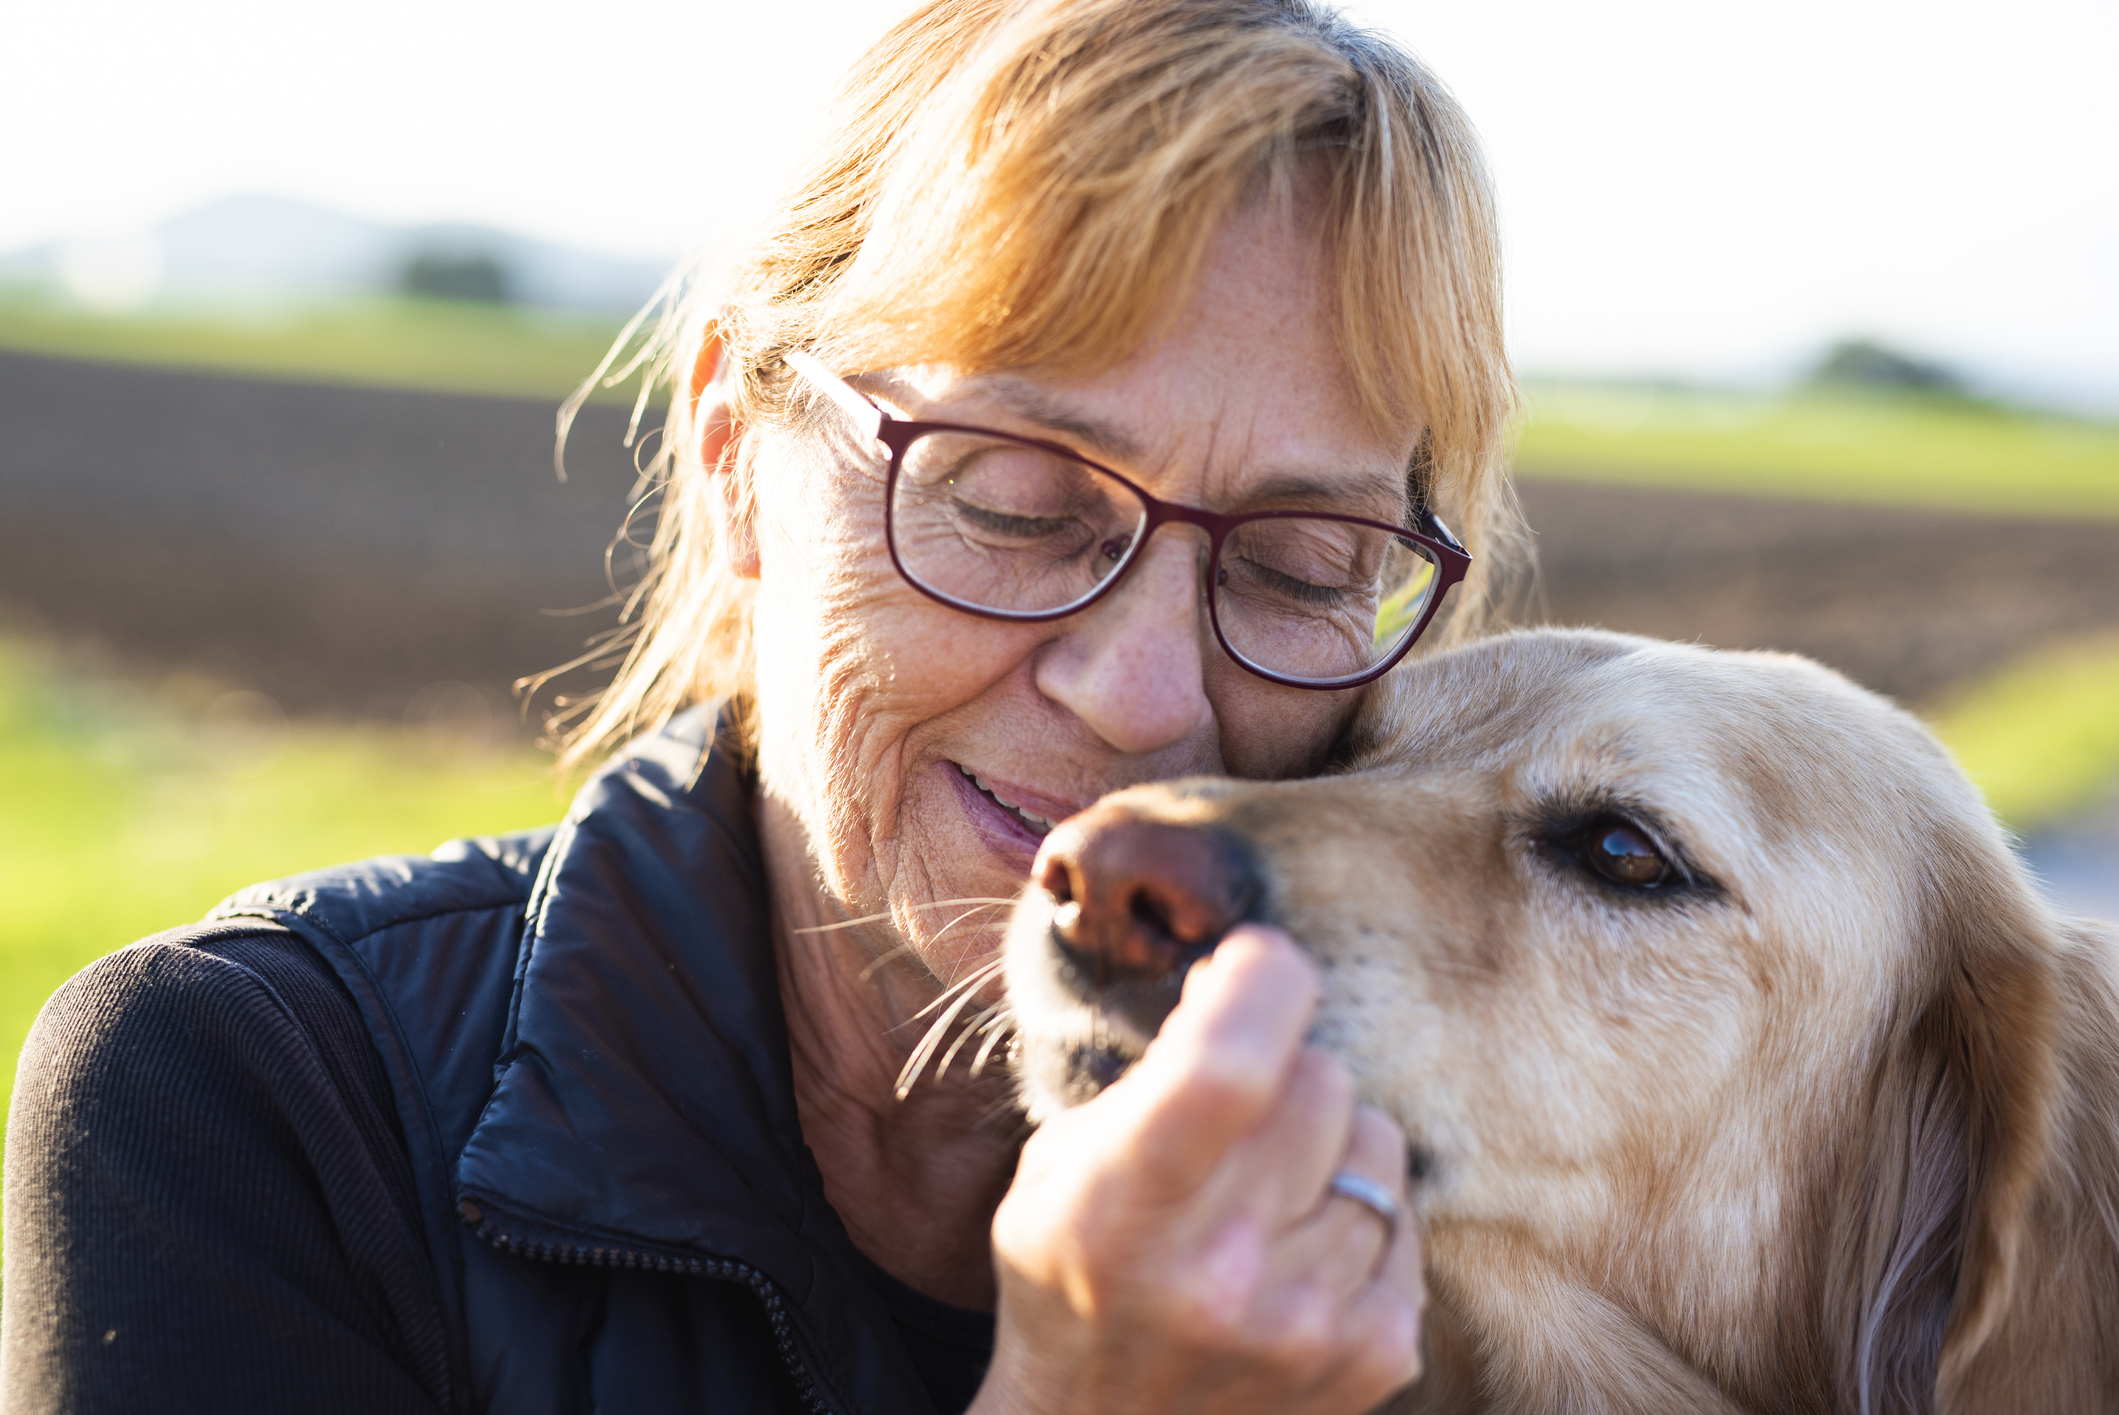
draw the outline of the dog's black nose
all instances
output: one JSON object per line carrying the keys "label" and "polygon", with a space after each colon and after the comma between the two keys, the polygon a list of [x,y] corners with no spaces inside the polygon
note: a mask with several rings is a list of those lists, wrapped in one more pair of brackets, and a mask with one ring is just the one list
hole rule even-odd
{"label": "dog's black nose", "polygon": [[1033,877],[1055,902],[1053,938],[1087,982],[1097,990],[1175,980],[1253,908],[1261,893],[1250,851],[1239,838],[1217,829],[1144,819],[1122,806],[1098,805],[1057,826],[1044,843]]}

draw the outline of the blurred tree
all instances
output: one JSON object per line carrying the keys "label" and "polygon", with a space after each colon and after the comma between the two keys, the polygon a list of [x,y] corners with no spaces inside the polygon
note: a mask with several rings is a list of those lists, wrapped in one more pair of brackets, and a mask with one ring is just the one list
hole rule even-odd
{"label": "blurred tree", "polygon": [[402,265],[399,284],[404,293],[419,296],[488,303],[509,303],[513,297],[508,269],[498,257],[488,252],[429,248],[414,251]]}
{"label": "blurred tree", "polygon": [[1811,371],[1810,379],[1816,383],[1917,390],[1961,395],[1968,391],[1960,376],[1943,364],[1917,358],[1867,338],[1848,338],[1833,344]]}

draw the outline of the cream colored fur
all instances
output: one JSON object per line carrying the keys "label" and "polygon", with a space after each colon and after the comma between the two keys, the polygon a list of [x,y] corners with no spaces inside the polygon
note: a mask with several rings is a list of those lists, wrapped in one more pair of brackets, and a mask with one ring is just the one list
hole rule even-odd
{"label": "cream colored fur", "polygon": [[[1288,783],[1183,782],[1120,795],[1142,814],[1225,829],[1249,842],[1266,876],[1265,916],[1313,952],[1325,978],[1316,1037],[1346,1059],[1365,1096],[1397,1118],[1432,1169],[1416,1187],[1431,1285],[1427,1372],[1403,1411],[2119,1412],[2119,936],[2110,925],[2056,919],[2040,900],[1976,793],[1917,720],[1805,659],[1717,652],[1600,633],[1541,631],[1499,637],[1410,666],[1367,712],[1343,774]],[[1641,820],[1697,877],[1694,886],[1633,893],[1597,879],[1552,838],[1601,809]],[[1033,890],[1010,929],[1010,994],[1024,1047],[1071,1047],[1096,1022],[1049,985],[1046,922]]]}

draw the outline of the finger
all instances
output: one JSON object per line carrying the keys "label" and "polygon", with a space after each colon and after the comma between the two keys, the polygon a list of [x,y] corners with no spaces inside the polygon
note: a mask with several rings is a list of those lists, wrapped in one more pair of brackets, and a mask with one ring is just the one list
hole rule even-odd
{"label": "finger", "polygon": [[1356,1117],[1353,1080],[1335,1056],[1307,1045],[1299,1050],[1278,1099],[1259,1125],[1236,1142],[1204,1192],[1227,1190],[1232,1203],[1254,1213],[1268,1232],[1278,1234],[1307,1221],[1317,1209],[1329,1180],[1349,1146]]}
{"label": "finger", "polygon": [[1132,1072],[1113,1088],[1128,1087],[1137,1107],[1137,1143],[1143,1176],[1174,1194],[1189,1194],[1207,1180],[1237,1139],[1260,1124],[1275,1104],[1287,1082],[1315,1005],[1318,983],[1315,967],[1282,930],[1243,924],[1188,976],[1181,1000]]}
{"label": "finger", "polygon": [[[1391,1229],[1353,1201],[1335,1198],[1303,1231],[1276,1244],[1274,1258],[1258,1285],[1260,1297],[1251,1310],[1250,1328],[1274,1352],[1282,1374],[1308,1395],[1301,1408],[1370,1409],[1414,1378],[1418,1371],[1420,1318],[1424,1305],[1418,1235],[1409,1220]],[[1333,1244],[1323,1240],[1335,1232],[1345,1241]]]}
{"label": "finger", "polygon": [[1408,1213],[1401,1216],[1396,1235],[1375,1275],[1371,1286],[1396,1292],[1410,1298],[1417,1307],[1424,1310],[1427,1299],[1424,1277],[1424,1254],[1421,1231],[1412,1216]]}
{"label": "finger", "polygon": [[[1350,1120],[1351,1137],[1303,1223],[1291,1232],[1277,1269],[1344,1297],[1366,1287],[1382,1273],[1396,1236],[1410,1226],[1403,1131],[1374,1107],[1356,1106]],[[1370,1181],[1389,1194],[1396,1209],[1395,1217],[1386,1217],[1361,1200],[1327,1187],[1340,1172]]]}
{"label": "finger", "polygon": [[1419,1378],[1422,1370],[1421,1337],[1424,1294],[1416,1286],[1411,1292],[1395,1285],[1378,1284],[1362,1292],[1345,1311],[1340,1329],[1345,1338],[1342,1357],[1323,1381],[1309,1393],[1313,1404],[1320,1407],[1354,1410],[1372,1410]]}
{"label": "finger", "polygon": [[[1395,1294],[1399,1299],[1411,1302],[1416,1312],[1426,1306],[1422,1234],[1410,1206],[1410,1193],[1405,1171],[1406,1153],[1402,1129],[1380,1113],[1364,1106],[1362,1116],[1357,1119],[1358,1144],[1364,1146],[1364,1155],[1387,1156],[1398,1172],[1395,1184],[1400,1216],[1389,1246],[1375,1267],[1361,1301],[1367,1302],[1372,1294]],[[1375,1172],[1363,1169],[1372,1178]]]}
{"label": "finger", "polygon": [[1402,1212],[1406,1201],[1408,1153],[1404,1130],[1376,1106],[1361,1103],[1352,1106],[1343,1158],[1334,1171],[1345,1170],[1382,1186],[1395,1196]]}
{"label": "finger", "polygon": [[1387,1218],[1359,1200],[1326,1187],[1321,1218],[1342,1238],[1325,1249],[1334,1259],[1326,1278],[1336,1290],[1347,1293],[1377,1277],[1396,1242],[1411,1225],[1411,1209],[1405,1183],[1405,1131],[1375,1106],[1355,1106],[1344,1160],[1332,1174],[1342,1171],[1385,1188],[1397,1211]]}
{"label": "finger", "polygon": [[1315,964],[1284,930],[1266,924],[1242,923],[1230,930],[1212,952],[1190,969],[1182,983],[1180,1002],[1163,1024],[1158,1038],[1183,1039],[1200,1032],[1235,1045],[1281,1039],[1289,1026],[1306,1027],[1317,997],[1319,981]]}
{"label": "finger", "polygon": [[1336,1327],[1342,1338],[1341,1359],[1309,1395],[1317,1404],[1331,1408],[1374,1409],[1418,1378],[1422,1370],[1422,1335],[1426,1307],[1421,1236],[1410,1215],[1403,1215],[1390,1244],[1367,1283],[1341,1298]]}

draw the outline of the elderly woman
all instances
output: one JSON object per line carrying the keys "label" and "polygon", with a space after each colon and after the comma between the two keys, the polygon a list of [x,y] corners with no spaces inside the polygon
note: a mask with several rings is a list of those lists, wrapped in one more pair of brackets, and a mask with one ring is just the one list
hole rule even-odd
{"label": "elderly woman", "polygon": [[[991,1003],[994,923],[1054,821],[1125,784],[1200,772],[1283,778],[1324,767],[1368,686],[1413,647],[1470,561],[1437,512],[1482,552],[1506,516],[1498,449],[1508,407],[1489,199],[1467,123],[1403,53],[1302,0],[932,0],[857,66],[827,146],[743,260],[672,309],[651,348],[671,395],[652,568],[625,666],[575,731],[575,756],[611,754],[558,828],[326,871],[240,893],[206,921],[105,958],[54,998],[26,1054],[8,1143],[5,1374],[8,1411],[1304,1411],[1365,1411],[1417,1375],[1421,1294],[1416,1234],[1392,1221],[1406,1179],[1402,1139],[1303,1038],[1315,979],[1293,940],[1244,926],[1199,966],[1146,1061],[1024,1142],[1004,1067],[907,1067],[953,987]],[[1477,574],[1443,617],[1459,633],[1476,612]]]}

